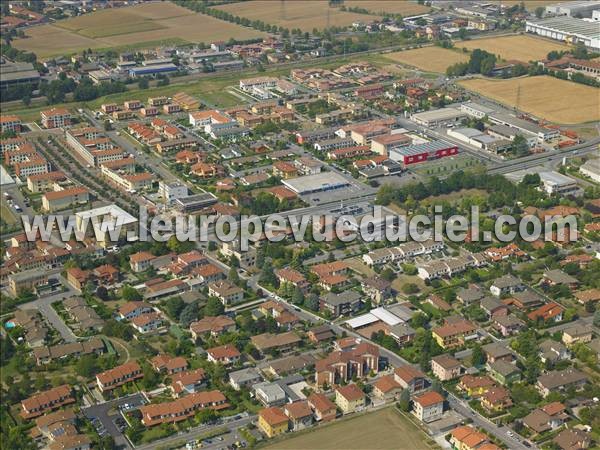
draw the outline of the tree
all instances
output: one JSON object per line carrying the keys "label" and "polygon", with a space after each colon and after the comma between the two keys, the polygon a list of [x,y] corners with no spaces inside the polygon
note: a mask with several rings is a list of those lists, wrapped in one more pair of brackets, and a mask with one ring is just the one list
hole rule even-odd
{"label": "tree", "polygon": [[593,324],[594,326],[599,327],[600,327],[600,309],[594,313]]}
{"label": "tree", "polygon": [[181,325],[185,328],[189,327],[191,323],[198,319],[199,313],[199,306],[197,302],[193,302],[185,306],[181,312],[179,318]]}
{"label": "tree", "polygon": [[305,306],[309,309],[313,311],[318,311],[319,309],[319,298],[317,295],[313,293],[308,296],[305,300]]}
{"label": "tree", "polygon": [[416,284],[412,283],[406,283],[402,288],[403,293],[408,294],[406,295],[414,294],[418,292],[419,292],[419,288]]}
{"label": "tree", "polygon": [[104,121],[104,130],[107,131],[111,131],[113,128],[111,123],[108,119]]}
{"label": "tree", "polygon": [[439,380],[434,378],[432,381],[431,388],[431,390],[438,393],[443,396],[445,396],[445,392],[441,383]]}
{"label": "tree", "polygon": [[303,304],[305,299],[302,291],[299,286],[296,286],[293,293],[292,298],[292,302],[297,305],[299,305]]}
{"label": "tree", "polygon": [[223,314],[224,310],[224,306],[221,301],[217,298],[213,297],[209,297],[206,304],[204,308],[204,316],[217,316]]}
{"label": "tree", "polygon": [[401,393],[398,405],[399,409],[404,412],[409,412],[410,410],[410,392],[408,389],[404,389]]}
{"label": "tree", "polygon": [[128,285],[124,285],[122,289],[121,294],[124,300],[129,301],[138,301],[142,300],[142,296],[139,291],[132,287]]}
{"label": "tree", "polygon": [[545,8],[542,6],[535,8],[535,14],[537,18],[541,18],[543,15],[545,11]]}
{"label": "tree", "polygon": [[99,286],[96,290],[96,291],[95,295],[100,299],[104,301],[108,300],[109,296],[109,293],[106,287],[103,286]]}
{"label": "tree", "polygon": [[90,378],[96,373],[98,369],[97,362],[97,358],[92,355],[82,355],[78,361],[76,366],[76,370],[77,374],[82,376],[86,378]]}
{"label": "tree", "polygon": [[233,267],[229,269],[228,280],[232,283],[236,285],[239,285],[240,281],[240,278],[236,268]]}
{"label": "tree", "polygon": [[382,270],[380,276],[385,280],[390,282],[394,280],[396,277],[396,275],[392,269],[388,268]]}
{"label": "tree", "polygon": [[471,362],[473,366],[481,366],[486,362],[486,358],[485,354],[482,349],[481,345],[477,344],[472,349]]}
{"label": "tree", "polygon": [[515,155],[520,157],[525,156],[529,154],[529,146],[525,137],[520,134],[517,134],[514,139],[512,143],[511,150]]}
{"label": "tree", "polygon": [[148,89],[149,85],[148,79],[146,78],[141,78],[138,83],[139,90],[140,89]]}
{"label": "tree", "polygon": [[270,261],[265,261],[259,277],[259,283],[269,285],[276,286],[277,280],[272,266]]}

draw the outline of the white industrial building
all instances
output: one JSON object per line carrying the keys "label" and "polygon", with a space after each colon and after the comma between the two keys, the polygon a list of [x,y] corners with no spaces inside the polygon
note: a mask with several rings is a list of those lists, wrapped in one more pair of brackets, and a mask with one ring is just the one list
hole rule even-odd
{"label": "white industrial building", "polygon": [[287,180],[282,180],[282,183],[296,193],[300,195],[332,190],[350,186],[350,182],[342,176],[333,172],[322,172],[318,174],[305,176]]}
{"label": "white industrial building", "polygon": [[577,184],[576,180],[570,177],[561,174],[555,171],[548,171],[546,172],[539,172],[539,176],[542,183],[540,187],[549,195],[567,195],[578,196],[583,193],[582,189]]}
{"label": "white industrial building", "polygon": [[583,43],[587,47],[595,51],[600,51],[600,28],[596,22],[592,21],[588,21],[566,16],[561,16],[535,20],[530,20],[526,21],[526,32],[535,34],[571,44]]}
{"label": "white industrial building", "polygon": [[600,159],[592,159],[594,160],[589,160],[582,165],[579,169],[580,173],[590,178],[594,181],[600,183]]}
{"label": "white industrial building", "polygon": [[600,1],[596,0],[582,0],[578,1],[562,2],[546,6],[545,10],[546,14],[561,16],[578,17],[591,17],[594,11],[600,10]]}
{"label": "white industrial building", "polygon": [[412,114],[411,119],[416,123],[428,127],[437,127],[443,125],[456,123],[466,117],[467,114],[463,111],[450,107],[440,109],[427,111],[419,113]]}

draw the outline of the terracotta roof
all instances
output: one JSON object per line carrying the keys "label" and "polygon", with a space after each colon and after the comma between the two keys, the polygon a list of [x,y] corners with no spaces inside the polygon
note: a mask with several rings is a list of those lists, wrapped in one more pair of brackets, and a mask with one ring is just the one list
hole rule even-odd
{"label": "terracotta roof", "polygon": [[298,401],[290,404],[285,405],[284,409],[287,414],[290,418],[295,419],[295,420],[304,418],[312,415],[312,413],[307,400]]}
{"label": "terracotta roof", "polygon": [[401,387],[395,380],[394,376],[390,374],[382,377],[377,380],[373,385],[376,388],[383,393],[387,393],[393,390]]}
{"label": "terracotta roof", "polygon": [[358,400],[365,397],[364,392],[355,384],[350,384],[336,388],[336,391],[341,395],[348,401],[353,401]]}
{"label": "terracotta roof", "polygon": [[425,377],[425,374],[419,370],[409,365],[406,365],[395,369],[395,375],[397,376],[407,383],[409,383],[417,378],[421,378]]}
{"label": "terracotta roof", "polygon": [[414,398],[414,401],[420,404],[424,408],[443,402],[444,402],[444,397],[439,393],[434,391],[430,391],[423,394]]}
{"label": "terracotta roof", "polygon": [[324,412],[336,408],[335,404],[324,394],[320,393],[312,393],[308,398],[308,400],[313,407],[320,412]]}
{"label": "terracotta roof", "polygon": [[288,418],[281,408],[275,407],[270,407],[260,410],[258,414],[261,418],[271,426],[273,426],[288,422]]}
{"label": "terracotta roof", "polygon": [[207,353],[211,355],[215,359],[231,358],[238,357],[241,355],[235,346],[229,344],[220,346],[207,349]]}

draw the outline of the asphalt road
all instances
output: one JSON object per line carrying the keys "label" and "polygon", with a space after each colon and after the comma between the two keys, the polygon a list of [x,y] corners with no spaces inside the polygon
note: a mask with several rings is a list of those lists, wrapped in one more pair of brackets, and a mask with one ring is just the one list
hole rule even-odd
{"label": "asphalt road", "polygon": [[65,283],[64,284],[67,289],[66,291],[45,297],[40,298],[34,301],[19,305],[18,308],[22,310],[31,309],[37,309],[43,317],[60,333],[65,342],[69,343],[77,341],[77,337],[52,307],[51,304],[73,296],[78,294]]}
{"label": "asphalt road", "polygon": [[[472,419],[474,424],[478,427],[483,429],[488,433],[494,436],[507,445],[507,448],[514,450],[526,450],[537,449],[537,445],[533,444],[529,448],[522,444],[522,438],[509,428],[505,427],[500,428],[490,421],[479,414],[451,393],[449,393],[447,398],[449,404],[452,408],[454,410],[465,417]],[[508,432],[512,432],[513,436],[509,436]]]}
{"label": "asphalt road", "polygon": [[[235,439],[236,434],[239,437],[238,429],[247,425],[255,420],[257,416],[255,415],[248,415],[237,420],[225,421],[221,424],[209,425],[204,425],[194,428],[187,432],[179,433],[160,440],[155,441],[151,443],[135,447],[136,450],[152,450],[174,444],[180,442],[186,442],[197,439],[202,436],[210,432],[211,429],[227,427]],[[214,441],[214,443],[206,448],[217,448],[226,447],[225,439],[223,442],[219,441]],[[227,441],[231,441],[232,436],[228,434]],[[232,441],[240,440],[239,438]]]}

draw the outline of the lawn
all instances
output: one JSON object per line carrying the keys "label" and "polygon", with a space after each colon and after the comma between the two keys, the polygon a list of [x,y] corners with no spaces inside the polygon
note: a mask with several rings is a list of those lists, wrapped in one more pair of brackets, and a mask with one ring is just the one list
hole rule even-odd
{"label": "lawn", "polygon": [[266,446],[265,449],[278,450],[306,449],[319,450],[359,450],[368,449],[372,450],[383,449],[414,450],[429,449],[433,447],[427,444],[428,439],[426,435],[392,408],[388,408],[354,417],[308,431],[296,436]]}
{"label": "lawn", "polygon": [[17,48],[34,52],[41,58],[73,53],[89,48],[95,49],[114,48],[119,49],[153,47],[160,43],[170,43],[209,42],[233,38],[241,40],[263,37],[267,35],[254,29],[241,26],[205,15],[192,12],[186,8],[167,2],[160,3],[146,3],[130,7],[106,9],[89,14],[59,21],[51,25],[46,25],[25,29],[26,38],[14,40],[12,44]]}
{"label": "lawn", "polygon": [[507,36],[464,41],[456,44],[457,47],[473,50],[478,48],[500,56],[503,60],[517,60],[525,62],[536,60],[545,59],[548,53],[554,50],[559,51],[567,50],[571,47],[556,41],[552,41],[527,35],[517,35],[515,36]]}
{"label": "lawn", "polygon": [[2,219],[5,223],[9,225],[13,225],[17,223],[18,221],[16,216],[8,205],[3,198],[2,201],[0,205],[0,211],[2,218]]}
{"label": "lawn", "polygon": [[456,63],[469,61],[469,55],[458,50],[451,50],[435,46],[421,48],[385,54],[384,56],[394,61],[394,62],[416,67],[422,70],[431,71],[441,73],[445,73],[447,68]]}
{"label": "lawn", "polygon": [[514,107],[518,109],[549,121],[561,124],[575,124],[600,120],[600,97],[596,88],[547,76],[532,77],[500,80],[478,78],[459,82],[463,87],[489,97],[510,107]]}
{"label": "lawn", "polygon": [[238,16],[247,18],[251,20],[259,20],[289,29],[298,28],[304,31],[311,31],[315,28],[322,29],[334,26],[346,26],[358,21],[365,23],[374,20],[376,16],[360,14],[342,11],[338,8],[330,7],[328,1],[322,0],[300,1],[281,0],[276,2],[268,0],[253,0],[245,2],[223,5],[216,8]]}

